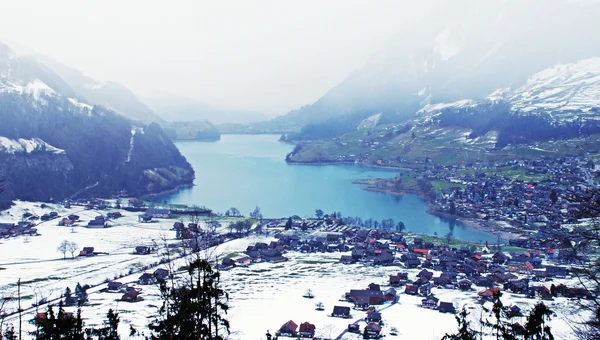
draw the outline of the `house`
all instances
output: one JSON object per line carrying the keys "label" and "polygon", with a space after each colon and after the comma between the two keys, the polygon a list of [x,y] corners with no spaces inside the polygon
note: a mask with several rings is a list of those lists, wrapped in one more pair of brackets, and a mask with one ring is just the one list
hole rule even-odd
{"label": "house", "polygon": [[512,317],[522,316],[522,312],[520,308],[518,306],[514,305],[511,305],[508,310],[507,315],[509,318]]}
{"label": "house", "polygon": [[463,279],[458,282],[458,285],[459,289],[464,291],[471,290],[471,281],[467,279]]}
{"label": "house", "polygon": [[438,311],[442,313],[456,313],[456,310],[452,302],[440,302],[438,307]]}
{"label": "house", "polygon": [[306,338],[313,338],[315,333],[315,325],[308,322],[305,322],[300,324],[298,335],[301,337]]}
{"label": "house", "polygon": [[168,270],[161,268],[159,268],[154,271],[153,276],[158,280],[165,280],[170,274]]}
{"label": "house", "polygon": [[380,286],[380,285],[374,283],[370,283],[368,287],[368,290],[375,291],[381,291]]}
{"label": "house", "polygon": [[357,324],[349,324],[347,330],[351,333],[360,333],[360,326]]}
{"label": "house", "polygon": [[136,246],[135,249],[135,254],[142,255],[147,255],[151,253],[151,247],[145,246]]}
{"label": "house", "polygon": [[428,296],[428,297],[421,300],[422,301],[421,305],[423,308],[436,309],[438,305],[439,299],[432,295]]}
{"label": "house", "polygon": [[400,277],[397,275],[389,275],[389,282],[390,286],[399,286],[400,284]]}
{"label": "house", "polygon": [[156,282],[156,279],[152,274],[148,273],[143,273],[138,279],[138,284],[143,285],[147,285],[152,284]]}
{"label": "house", "polygon": [[96,216],[94,220],[89,221],[87,227],[90,228],[104,228],[106,224],[106,220],[105,220],[104,216]]}
{"label": "house", "polygon": [[384,294],[379,290],[366,289],[368,290],[352,290],[346,294],[347,299],[356,303],[358,298],[363,297],[367,299],[368,304],[374,305],[378,304],[382,304],[384,300]]}
{"label": "house", "polygon": [[369,301],[369,297],[365,296],[358,296],[354,301],[354,307],[357,309],[366,310],[368,309],[370,304]]}
{"label": "house", "polygon": [[333,317],[349,318],[351,317],[350,312],[350,307],[342,306],[334,306],[333,311],[331,315]]}
{"label": "house", "polygon": [[226,268],[234,267],[236,266],[236,262],[231,258],[226,258],[222,260],[221,267]]}
{"label": "house", "polygon": [[486,300],[492,300],[492,299],[496,293],[497,295],[500,291],[500,288],[496,287],[494,287],[492,288],[483,290],[479,292],[478,291],[478,295],[481,299]]}
{"label": "house", "polygon": [[422,278],[426,278],[424,279],[431,280],[433,277],[434,273],[426,270],[427,269],[424,269],[418,273],[417,276],[417,277]]}
{"label": "house", "polygon": [[135,302],[138,301],[139,297],[139,291],[133,288],[129,288],[126,293],[122,296],[121,301],[131,302]]}
{"label": "house", "polygon": [[84,250],[80,251],[79,256],[93,256],[94,254],[94,247],[83,247],[83,249]]}
{"label": "house", "polygon": [[369,322],[373,322],[380,323],[382,319],[381,316],[382,315],[378,312],[369,312],[371,313],[367,313],[367,318],[366,316],[365,321]]}
{"label": "house", "polygon": [[431,287],[432,287],[431,283],[427,283],[422,285],[421,284],[418,288],[418,291],[419,295],[424,296],[429,296],[431,293]]}
{"label": "house", "polygon": [[387,301],[396,302],[397,300],[397,293],[395,289],[394,288],[390,288],[385,292],[384,296]]}
{"label": "house", "polygon": [[108,282],[108,284],[107,289],[113,291],[117,291],[122,287],[122,283],[115,281],[110,281],[112,282]]}
{"label": "house", "polygon": [[413,295],[417,295],[418,291],[418,287],[410,284],[407,284],[405,288],[405,294]]}
{"label": "house", "polygon": [[283,336],[294,337],[297,335],[296,330],[298,327],[297,323],[296,325],[292,320],[290,320],[285,323],[282,326],[277,333],[278,336]]}
{"label": "house", "polygon": [[379,324],[375,323],[371,323],[366,326],[364,331],[363,338],[368,339],[377,339],[380,337],[381,327]]}

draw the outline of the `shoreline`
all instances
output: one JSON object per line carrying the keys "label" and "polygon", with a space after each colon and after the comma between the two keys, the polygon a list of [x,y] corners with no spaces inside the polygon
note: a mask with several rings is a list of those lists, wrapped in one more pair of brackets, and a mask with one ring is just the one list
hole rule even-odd
{"label": "shoreline", "polygon": [[182,184],[178,185],[172,189],[161,191],[156,193],[152,193],[144,195],[141,198],[144,200],[154,197],[159,196],[166,194],[174,193],[180,190],[181,189],[190,188],[195,186],[195,184],[191,183],[193,184]]}
{"label": "shoreline", "polygon": [[500,221],[486,221],[479,219],[460,216],[450,214],[444,211],[438,210],[419,190],[409,190],[395,191],[385,188],[379,188],[371,186],[377,182],[377,178],[372,180],[358,180],[352,181],[353,184],[368,185],[360,189],[373,192],[378,192],[393,196],[403,196],[407,194],[415,195],[424,201],[424,203],[428,208],[425,212],[431,215],[436,216],[444,220],[455,221],[464,226],[496,235],[500,234],[500,239],[506,242],[519,236],[519,235],[506,230],[502,226]]}

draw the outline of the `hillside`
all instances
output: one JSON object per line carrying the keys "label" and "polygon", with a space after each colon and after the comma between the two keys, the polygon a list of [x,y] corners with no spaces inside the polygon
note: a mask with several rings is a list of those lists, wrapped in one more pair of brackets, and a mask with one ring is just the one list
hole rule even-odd
{"label": "hillside", "polygon": [[[564,2],[531,1],[526,3],[518,2],[471,2],[463,7],[453,2],[437,6],[422,22],[401,32],[379,51],[375,51],[368,62],[315,102],[274,120],[272,124],[294,123],[299,126],[314,125],[339,125],[350,120],[353,125],[361,120],[381,112],[389,122],[402,122],[411,117],[417,111],[429,104],[453,102],[464,99],[481,100],[497,89],[521,86],[531,75],[559,63],[572,63],[582,59],[600,56],[600,36],[594,33],[598,31],[595,18],[600,12],[600,2],[584,2],[580,3]],[[325,133],[324,137],[330,137],[332,132],[326,126],[310,130],[321,130]],[[296,139],[301,140],[311,139],[297,134]],[[339,135],[347,130],[334,132]]]}
{"label": "hillside", "polygon": [[[373,126],[373,119],[364,120],[359,126],[369,125],[368,129],[356,129],[337,138],[325,142],[299,144],[294,152],[287,157],[291,162],[354,161],[374,164],[399,166],[408,159],[421,159],[428,157],[441,162],[458,161],[479,158],[496,159],[516,154],[541,155],[551,153],[596,152],[600,149],[596,137],[600,132],[600,58],[591,58],[572,63],[555,65],[532,75],[521,86],[496,90],[483,99],[465,99],[449,103],[428,104],[404,123],[378,123]],[[565,143],[557,143],[561,139]]]}
{"label": "hillside", "polygon": [[107,197],[122,193],[140,195],[172,189],[180,185],[189,185],[193,183],[194,171],[157,123],[146,124],[132,121],[113,111],[97,105],[92,106],[79,98],[70,97],[75,94],[65,81],[55,73],[32,60],[16,56],[7,46],[0,45],[0,138],[0,176],[7,178],[4,199],[49,200],[80,196],[100,196]]}

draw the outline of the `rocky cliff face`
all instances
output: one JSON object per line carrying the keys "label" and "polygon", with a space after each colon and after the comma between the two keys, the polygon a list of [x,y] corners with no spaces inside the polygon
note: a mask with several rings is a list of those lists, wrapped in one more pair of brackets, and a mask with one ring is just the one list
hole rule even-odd
{"label": "rocky cliff face", "polygon": [[[86,196],[99,196],[106,197],[121,193],[140,195],[173,189],[180,185],[192,184],[195,172],[160,127],[155,122],[148,125],[130,120],[112,111],[99,106],[93,106],[68,96],[70,92],[59,76],[48,70],[17,57],[8,50],[0,50],[0,132],[0,178],[6,178],[4,199],[44,200]],[[56,88],[49,84],[58,84]]]}

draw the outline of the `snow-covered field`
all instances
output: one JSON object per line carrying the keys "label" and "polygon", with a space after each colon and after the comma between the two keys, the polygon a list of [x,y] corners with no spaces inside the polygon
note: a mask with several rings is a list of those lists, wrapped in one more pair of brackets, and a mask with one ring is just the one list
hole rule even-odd
{"label": "snow-covered field", "polygon": [[[100,324],[109,308],[117,309],[121,318],[121,334],[128,335],[130,324],[142,331],[156,314],[160,301],[157,288],[151,285],[140,286],[135,283],[140,275],[139,268],[160,261],[155,255],[132,255],[136,246],[164,242],[174,243],[175,232],[170,230],[175,220],[163,220],[153,223],[138,223],[137,214],[124,212],[124,217],[112,222],[115,226],[104,229],[72,228],[56,226],[58,219],[42,223],[37,227],[41,236],[21,237],[0,240],[0,284],[0,296],[16,296],[17,280],[21,280],[22,306],[27,309],[37,298],[58,298],[68,285],[72,290],[77,283],[95,285],[121,274],[126,274],[133,268],[137,272],[117,280],[142,289],[142,301],[131,303],[117,301],[122,294],[98,292],[105,284],[89,290],[89,304],[81,309],[87,326]],[[387,288],[388,275],[405,270],[400,267],[369,267],[361,265],[343,265],[338,263],[341,253],[309,254],[290,252],[285,254],[290,260],[279,264],[259,263],[222,272],[224,288],[229,292],[231,309],[228,314],[232,333],[230,338],[244,340],[264,339],[268,329],[272,334],[289,319],[298,324],[306,321],[316,325],[316,336],[335,338],[347,328],[348,324],[365,317],[365,312],[352,310],[352,320],[329,317],[334,305],[351,306],[346,302],[338,301],[343,294],[351,289],[365,289],[369,283],[382,284],[382,290]],[[398,339],[440,339],[445,333],[456,331],[455,316],[420,307],[421,297],[411,296],[402,293],[398,304],[379,306],[385,323],[382,334],[387,334],[390,327],[397,327],[399,331]],[[36,203],[18,202],[16,206],[0,216],[0,222],[16,222],[25,210],[39,215],[54,210],[62,216],[73,213],[80,215],[84,225],[100,213],[79,208],[65,209],[59,206],[43,209]],[[557,339],[573,339],[567,320],[580,320],[572,300],[558,298],[547,303],[558,315],[550,324]],[[482,307],[476,300],[476,291],[466,292],[433,288],[433,293],[442,301],[452,302],[459,309],[466,304],[473,319],[479,319]],[[109,255],[62,260],[63,255],[56,250],[62,240],[74,241],[81,247],[90,246]],[[217,247],[216,252],[223,255],[243,252],[247,246],[260,241],[269,242],[270,238],[255,236],[228,242]],[[526,312],[538,301],[506,293],[502,301],[507,305],[516,304]],[[185,264],[185,258],[173,261],[171,267],[176,269]],[[310,288],[316,297],[308,300],[301,296]],[[361,339],[359,335],[347,333],[340,339]],[[11,301],[4,310],[10,313],[17,308]],[[325,311],[317,311],[314,305],[321,301],[325,306]],[[408,270],[410,280],[414,279],[419,270]],[[16,323],[16,317],[10,315],[4,323]],[[31,320],[35,309],[30,309],[24,319]]]}

